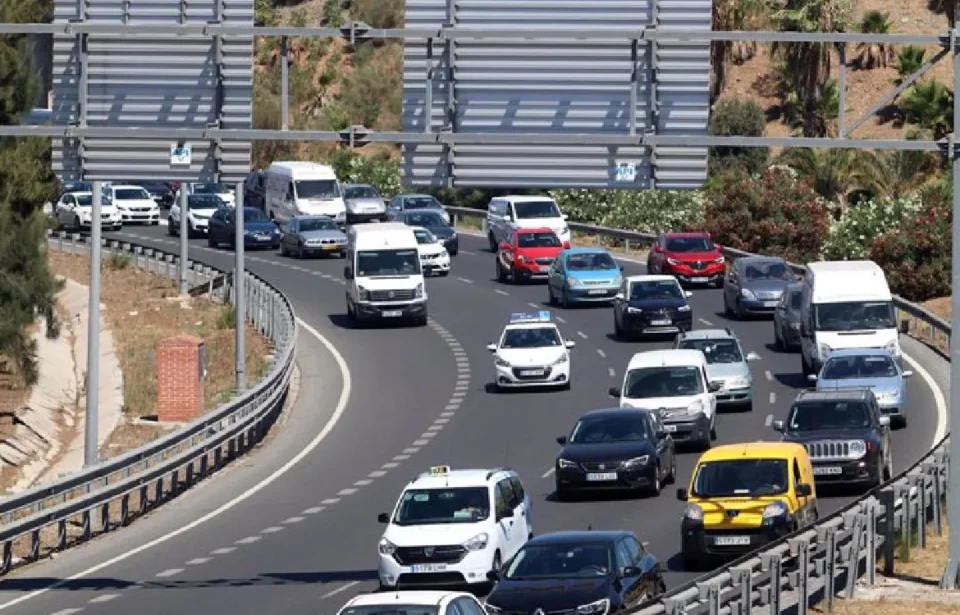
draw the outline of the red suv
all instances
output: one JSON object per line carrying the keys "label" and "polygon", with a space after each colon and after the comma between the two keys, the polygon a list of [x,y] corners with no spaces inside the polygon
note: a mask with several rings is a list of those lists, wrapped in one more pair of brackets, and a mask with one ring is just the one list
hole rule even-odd
{"label": "red suv", "polygon": [[647,268],[649,274],[666,274],[675,276],[682,283],[722,285],[726,268],[725,260],[720,246],[714,243],[707,232],[693,232],[689,233],[662,233],[648,255]]}
{"label": "red suv", "polygon": [[509,280],[514,283],[539,278],[546,279],[549,275],[552,264],[562,250],[569,247],[569,243],[563,243],[551,229],[545,227],[541,228],[526,228],[513,230],[510,240],[500,243],[497,251],[496,266],[497,279],[501,282]]}

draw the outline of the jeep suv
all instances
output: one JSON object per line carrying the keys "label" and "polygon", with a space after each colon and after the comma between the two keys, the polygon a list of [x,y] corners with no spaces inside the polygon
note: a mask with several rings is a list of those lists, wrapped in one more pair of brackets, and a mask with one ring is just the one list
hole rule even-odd
{"label": "jeep suv", "polygon": [[730,329],[705,329],[681,332],[676,338],[674,348],[700,350],[707,359],[707,375],[711,383],[722,383],[722,388],[716,392],[717,403],[719,407],[736,407],[745,411],[752,411],[753,401],[752,374],[748,363],[759,358],[754,352],[744,354],[738,338]]}
{"label": "jeep suv", "polygon": [[689,233],[664,233],[659,236],[657,241],[649,253],[647,263],[647,274],[665,274],[674,275],[681,283],[694,284],[711,284],[722,286],[726,270],[725,260],[721,247],[712,241],[709,232],[693,232]]}

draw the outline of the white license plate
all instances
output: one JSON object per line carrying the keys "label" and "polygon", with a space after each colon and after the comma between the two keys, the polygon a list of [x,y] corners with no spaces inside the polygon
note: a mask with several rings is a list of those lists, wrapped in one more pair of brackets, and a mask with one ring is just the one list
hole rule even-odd
{"label": "white license plate", "polygon": [[447,564],[420,564],[418,565],[413,565],[411,568],[413,573],[423,573],[442,572],[447,570]]}
{"label": "white license plate", "polygon": [[394,311],[385,311],[381,314],[385,317],[398,317],[402,316],[402,311],[396,310],[392,310]]}
{"label": "white license plate", "polygon": [[690,280],[694,283],[704,283],[708,282],[709,278],[705,277],[695,277]]}
{"label": "white license plate", "polygon": [[673,433],[677,431],[677,427],[678,426],[674,425],[665,424],[663,427],[664,431],[669,433]]}
{"label": "white license plate", "polygon": [[718,546],[748,546],[751,544],[751,540],[749,536],[718,536],[714,538],[714,544]]}
{"label": "white license plate", "polygon": [[613,481],[617,480],[617,472],[606,472],[604,473],[588,473],[586,477],[588,481]]}
{"label": "white license plate", "polygon": [[814,475],[837,475],[842,474],[842,467],[814,467]]}
{"label": "white license plate", "polygon": [[601,295],[606,294],[607,291],[604,289],[592,289],[588,291],[588,294],[593,295]]}
{"label": "white license plate", "polygon": [[540,265],[539,268],[539,272],[541,273],[545,273],[549,271],[551,266],[547,265]]}
{"label": "white license plate", "polygon": [[766,307],[775,307],[778,305],[779,301],[775,300],[770,300],[772,301],[764,301],[763,305]]}
{"label": "white license plate", "polygon": [[538,369],[533,369],[531,370],[521,370],[519,375],[528,376],[544,376],[544,370]]}
{"label": "white license plate", "polygon": [[270,236],[268,235],[264,235],[260,234],[262,235],[256,235],[256,239],[261,241],[265,241],[270,239]]}
{"label": "white license plate", "polygon": [[652,320],[651,323],[652,326],[670,326],[672,323],[672,321],[668,319],[664,320]]}

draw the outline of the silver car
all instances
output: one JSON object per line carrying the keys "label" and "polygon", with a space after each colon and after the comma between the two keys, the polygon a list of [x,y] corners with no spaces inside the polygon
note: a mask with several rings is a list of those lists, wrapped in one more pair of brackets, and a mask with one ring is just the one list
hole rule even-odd
{"label": "silver car", "polygon": [[347,246],[347,238],[344,232],[339,228],[334,219],[327,216],[307,215],[299,215],[292,218],[281,228],[280,253],[284,256],[292,254],[299,258],[312,255],[323,254],[340,257],[344,256]]}
{"label": "silver car", "polygon": [[907,389],[905,379],[912,376],[912,371],[901,370],[897,363],[884,348],[851,348],[831,352],[818,375],[809,375],[808,379],[815,383],[818,391],[858,388],[870,388],[873,392],[883,415],[891,416],[893,424],[901,428],[906,426]]}
{"label": "silver car", "polygon": [[719,383],[723,386],[716,393],[718,407],[735,407],[744,411],[753,410],[753,385],[751,369],[748,362],[757,360],[759,356],[751,351],[745,355],[737,337],[730,329],[704,329],[679,333],[673,348],[699,350],[705,355],[707,363],[707,375],[710,383]]}
{"label": "silver car", "polygon": [[727,316],[734,316],[743,319],[753,315],[773,315],[787,286],[797,281],[797,276],[783,258],[759,256],[737,258],[728,268],[724,284],[724,309]]}
{"label": "silver car", "polygon": [[360,222],[381,221],[386,221],[386,204],[381,196],[373,186],[362,184],[349,184],[343,186],[343,197],[346,209],[346,218],[348,224]]}

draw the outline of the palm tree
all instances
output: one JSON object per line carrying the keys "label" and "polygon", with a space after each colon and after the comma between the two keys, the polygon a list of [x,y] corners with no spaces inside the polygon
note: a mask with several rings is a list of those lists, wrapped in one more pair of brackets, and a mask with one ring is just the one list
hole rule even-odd
{"label": "palm tree", "polygon": [[920,46],[909,45],[900,49],[897,54],[897,63],[898,77],[894,79],[893,83],[898,86],[902,84],[904,80],[917,71],[923,66],[926,61],[926,50]]}
{"label": "palm tree", "polygon": [[[857,54],[856,63],[860,68],[869,69],[877,67],[886,67],[894,58],[894,49],[892,45],[877,43],[867,43],[861,42],[856,45]],[[860,32],[872,34],[888,34],[892,28],[887,14],[876,10],[872,10],[865,13],[860,24]]]}
{"label": "palm tree", "polygon": [[[915,192],[935,174],[941,167],[943,163],[942,157],[937,152],[900,150],[889,152],[884,158],[884,173],[888,179],[889,191],[888,196],[896,198]],[[933,133],[926,129],[917,129],[907,132],[906,140],[933,140]]]}
{"label": "palm tree", "polygon": [[813,181],[813,187],[819,195],[828,200],[838,202],[844,207],[852,193],[876,195],[888,193],[888,182],[885,174],[883,162],[874,152],[867,150],[839,149],[820,150],[812,149],[789,149],[779,156],[778,162],[789,166]]}
{"label": "palm tree", "polygon": [[900,105],[908,121],[930,131],[936,139],[945,138],[953,129],[953,104],[954,92],[936,79],[926,81],[915,84],[905,93]]}
{"label": "palm tree", "polygon": [[[764,25],[767,20],[768,5],[766,0],[713,0],[713,30],[718,31],[730,31],[756,29]],[[711,99],[716,99],[720,94],[725,84],[727,66],[731,63],[741,64],[753,58],[757,49],[757,42],[734,41],[716,41],[711,44],[711,62],[712,66]]]}
{"label": "palm tree", "polygon": [[942,13],[947,17],[948,25],[953,26],[955,19],[956,0],[928,0],[928,8],[937,13]]}

